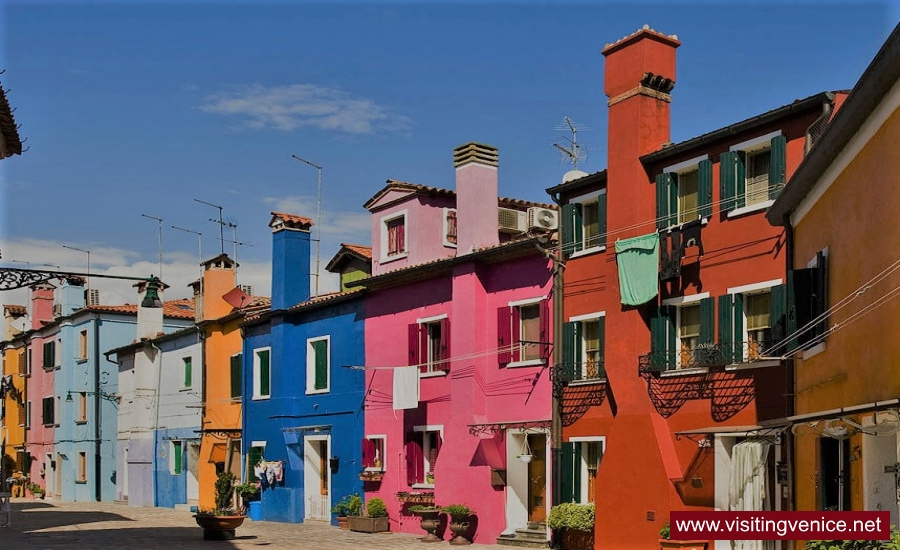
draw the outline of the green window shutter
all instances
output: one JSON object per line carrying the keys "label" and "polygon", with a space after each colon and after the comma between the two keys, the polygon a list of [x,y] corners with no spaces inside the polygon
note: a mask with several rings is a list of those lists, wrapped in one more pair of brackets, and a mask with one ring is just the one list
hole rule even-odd
{"label": "green window shutter", "polygon": [[662,370],[667,370],[675,368],[675,337],[674,320],[675,308],[671,306],[661,306],[657,311],[654,317],[651,317],[651,365]]}
{"label": "green window shutter", "polygon": [[569,322],[563,324],[563,353],[561,371],[565,380],[572,380],[575,372],[576,356],[575,352],[578,323]]}
{"label": "green window shutter", "polygon": [[657,229],[664,229],[669,226],[668,221],[670,216],[669,199],[669,188],[671,184],[671,174],[665,173],[661,173],[656,176],[656,225]]}
{"label": "green window shutter", "polygon": [[708,160],[704,160],[699,163],[698,186],[698,199],[699,213],[702,218],[710,218],[712,215],[712,162]]}
{"label": "green window shutter", "polygon": [[259,370],[260,374],[259,378],[260,384],[258,395],[263,396],[270,396],[270,353],[268,349],[257,352],[259,360]]}
{"label": "green window shutter", "polygon": [[597,244],[600,246],[606,246],[607,242],[607,193],[603,193],[598,196],[598,219],[599,241]]}
{"label": "green window shutter", "polygon": [[713,298],[705,298],[700,300],[700,336],[699,340],[701,344],[712,344],[714,341],[715,317],[715,304]]}
{"label": "green window shutter", "polygon": [[183,455],[182,442],[178,441],[173,442],[173,451],[174,469],[173,474],[178,475],[182,474],[182,465]]}
{"label": "green window shutter", "polygon": [[562,485],[561,489],[560,502],[573,502],[575,499],[575,451],[576,443],[568,442],[564,442],[562,446]]}
{"label": "green window shutter", "polygon": [[768,197],[772,200],[776,199],[781,192],[786,182],[786,136],[780,135],[775,137],[771,140]]}
{"label": "green window shutter", "polygon": [[733,302],[733,294],[726,294],[718,297],[718,342],[724,356],[729,363],[733,362],[733,357],[734,343],[732,340],[733,312],[732,308]]}
{"label": "green window shutter", "polygon": [[673,173],[668,174],[668,183],[667,187],[669,196],[668,199],[668,218],[666,223],[666,227],[674,226],[678,224],[678,175]]}
{"label": "green window shutter", "polygon": [[[772,341],[764,343],[765,348],[768,349],[773,345],[782,341],[787,334],[786,303],[786,285],[777,285],[770,289],[770,330]],[[776,355],[782,355],[786,349],[783,345],[773,350],[769,354]]]}
{"label": "green window shutter", "polygon": [[735,208],[743,208],[746,204],[746,174],[745,165],[746,154],[742,151],[736,152],[734,157],[735,175],[735,199],[734,204]]}
{"label": "green window shutter", "polygon": [[734,202],[736,190],[735,168],[736,154],[732,151],[728,151],[720,154],[720,212],[727,212],[735,208]]}
{"label": "green window shutter", "polygon": [[579,204],[575,204],[573,212],[573,253],[583,249],[583,217],[582,206]]}
{"label": "green window shutter", "polygon": [[572,480],[572,501],[576,502],[580,502],[581,498],[581,480],[582,444],[579,442],[575,442],[573,451],[573,463],[572,467],[573,471]]}
{"label": "green window shutter", "polygon": [[192,358],[188,357],[183,359],[184,369],[184,387],[188,388],[192,386]]}
{"label": "green window shutter", "polygon": [[733,310],[732,341],[734,342],[733,355],[733,359],[735,363],[742,363],[744,355],[743,344],[745,339],[744,326],[743,295],[739,294],[733,294]]}
{"label": "green window shutter", "polygon": [[242,354],[238,354],[230,357],[230,365],[231,397],[234,398],[241,397],[242,393]]}
{"label": "green window shutter", "polygon": [[575,205],[570,203],[562,206],[561,223],[562,221],[562,236],[563,254],[571,254],[574,250],[574,219]]}
{"label": "green window shutter", "polygon": [[327,379],[328,375],[327,371],[328,359],[328,343],[325,339],[312,342],[313,351],[315,355],[314,360],[315,371],[314,380],[314,389],[321,390],[327,388]]}
{"label": "green window shutter", "polygon": [[254,468],[263,458],[263,447],[250,447],[247,459],[247,477],[249,481],[256,482],[260,480],[255,473]]}

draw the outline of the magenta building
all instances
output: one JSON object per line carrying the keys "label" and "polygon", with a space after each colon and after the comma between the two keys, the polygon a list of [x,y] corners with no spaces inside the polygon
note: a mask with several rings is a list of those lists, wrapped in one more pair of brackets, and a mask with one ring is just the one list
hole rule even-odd
{"label": "magenta building", "polygon": [[[365,500],[381,497],[388,506],[392,530],[424,534],[409,507],[416,504],[464,504],[475,510],[467,536],[480,543],[496,543],[498,538],[535,537],[546,540],[545,517],[551,501],[550,477],[552,265],[541,247],[555,228],[557,217],[553,206],[498,197],[498,151],[494,147],[472,143],[455,148],[456,190],[391,181],[364,205],[372,214],[372,276],[351,284],[368,288],[365,311],[365,437],[360,476],[364,481]],[[451,532],[438,533],[448,540]]]}

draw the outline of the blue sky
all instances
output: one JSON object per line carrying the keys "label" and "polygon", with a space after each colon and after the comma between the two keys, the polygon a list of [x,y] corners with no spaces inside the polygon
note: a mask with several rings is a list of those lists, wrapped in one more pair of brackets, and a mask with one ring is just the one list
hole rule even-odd
{"label": "blue sky", "polygon": [[[568,168],[551,145],[562,140],[559,127],[566,115],[585,129],[578,136],[590,154],[578,167],[590,172],[606,167],[606,100],[602,90],[603,60],[600,49],[645,25],[681,39],[672,109],[672,139],[678,142],[820,92],[852,87],[900,17],[900,10],[888,2],[616,3],[482,2],[342,2],[336,3],[128,2],[62,3],[7,1],[3,9],[2,80],[29,151],[1,163],[0,266],[38,267],[45,263],[83,272],[87,254],[62,248],[63,244],[91,251],[91,271],[145,276],[157,272],[158,225],[141,214],[163,218],[164,279],[172,286],[166,298],[188,295],[187,285],[197,274],[197,236],[171,229],[172,224],[201,232],[204,258],[219,252],[217,210],[193,199],[223,205],[225,220],[237,224],[238,255],[241,283],[253,284],[256,294],[267,294],[270,254],[269,212],[276,210],[315,216],[316,170],[290,158],[293,153],[323,166],[322,266],[343,242],[369,244],[369,216],[361,205],[390,179],[453,188],[452,148],[472,140],[493,145],[500,149],[500,191],[503,196],[550,202],[544,189],[557,183]],[[130,285],[94,279],[108,304],[132,300]],[[334,288],[334,278],[322,277],[322,289]],[[6,296],[2,303],[24,303],[24,298]]]}

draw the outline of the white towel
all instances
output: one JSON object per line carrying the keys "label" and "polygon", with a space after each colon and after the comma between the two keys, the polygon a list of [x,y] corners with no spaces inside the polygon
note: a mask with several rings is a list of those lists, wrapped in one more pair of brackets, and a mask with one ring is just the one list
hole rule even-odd
{"label": "white towel", "polygon": [[394,367],[393,374],[393,409],[397,410],[418,408],[419,402],[419,366]]}

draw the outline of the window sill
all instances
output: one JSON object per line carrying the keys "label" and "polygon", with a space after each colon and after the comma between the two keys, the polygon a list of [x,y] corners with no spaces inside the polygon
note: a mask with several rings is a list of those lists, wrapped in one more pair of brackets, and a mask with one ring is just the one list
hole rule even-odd
{"label": "window sill", "polygon": [[767,200],[762,202],[749,206],[733,209],[735,210],[728,211],[727,218],[731,219],[732,218],[741,216],[750,213],[768,209],[774,202],[773,200]]}
{"label": "window sill", "polygon": [[660,373],[660,377],[674,377],[708,373],[709,369],[705,367],[697,367],[693,368],[687,368],[670,370],[664,371]]}
{"label": "window sill", "polygon": [[87,424],[87,420],[76,420],[75,423],[77,425],[83,425]]}
{"label": "window sill", "polygon": [[404,253],[388,256],[382,257],[379,263],[384,264],[403,259],[408,257],[408,252],[404,252]]}
{"label": "window sill", "polygon": [[739,364],[726,365],[725,370],[728,371],[735,371],[755,369],[781,365],[779,360],[760,360],[758,361],[752,361]]}
{"label": "window sill", "polygon": [[820,343],[802,352],[801,356],[802,360],[806,360],[826,351],[826,342],[820,342]]}
{"label": "window sill", "polygon": [[434,484],[418,483],[410,486],[414,489],[432,489],[436,486]]}
{"label": "window sill", "polygon": [[429,372],[420,372],[419,374],[420,378],[433,378],[444,377],[450,374],[446,371],[433,371]]}
{"label": "window sill", "polygon": [[191,387],[185,387],[178,390],[180,392],[189,392],[193,390],[193,388]]}
{"label": "window sill", "polygon": [[84,480],[75,480],[75,483],[78,484],[87,484],[87,480],[86,479]]}
{"label": "window sill", "polygon": [[608,379],[605,377],[598,377],[594,378],[586,378],[575,380],[568,382],[568,386],[582,386],[598,384],[607,383]]}
{"label": "window sill", "polygon": [[593,247],[587,249],[583,249],[575,252],[570,255],[570,258],[576,258],[590,255],[606,251],[607,248],[604,244],[603,246]]}
{"label": "window sill", "polygon": [[252,397],[253,402],[254,401],[262,400],[266,400],[270,399],[270,395],[260,396],[256,396],[256,395]]}
{"label": "window sill", "polygon": [[313,395],[326,394],[330,392],[330,388],[326,388],[324,389],[320,389],[306,390],[305,394],[308,395]]}
{"label": "window sill", "polygon": [[89,358],[85,357],[79,357],[75,359],[77,365],[78,364],[82,364],[87,362]]}
{"label": "window sill", "polygon": [[541,366],[545,364],[545,360],[541,359],[533,359],[535,360],[520,361],[508,363],[506,366],[508,368],[516,368],[536,366]]}

